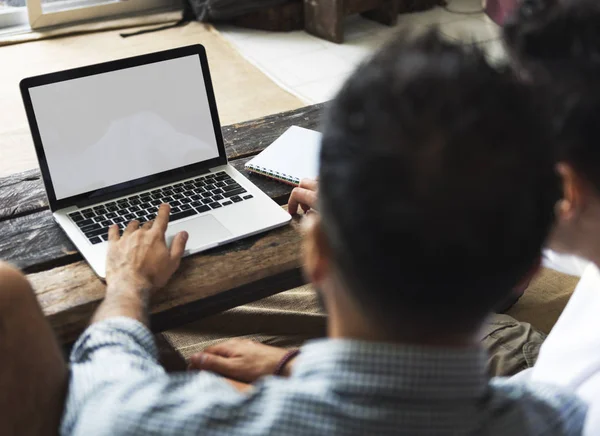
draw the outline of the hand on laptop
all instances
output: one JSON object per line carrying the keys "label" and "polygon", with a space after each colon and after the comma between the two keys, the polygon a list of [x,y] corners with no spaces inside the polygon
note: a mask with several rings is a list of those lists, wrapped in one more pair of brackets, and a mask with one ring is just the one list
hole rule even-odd
{"label": "hand on laptop", "polygon": [[117,225],[111,226],[109,230],[109,243],[106,267],[106,277],[107,287],[105,301],[94,317],[94,322],[111,317],[120,316],[127,316],[147,323],[147,305],[152,292],[164,286],[178,268],[184,251],[188,236],[186,232],[181,232],[175,236],[170,248],[166,244],[165,234],[169,219],[170,205],[162,204],[159,209],[156,220],[145,223],[141,228],[138,221],[131,221],[120,237]]}
{"label": "hand on laptop", "polygon": [[318,199],[318,181],[310,179],[303,179],[300,183],[299,187],[293,189],[288,204],[288,212],[293,215],[298,212],[298,207],[301,207],[305,213],[312,209],[316,210]]}
{"label": "hand on laptop", "polygon": [[[214,372],[228,378],[248,383],[253,383],[262,376],[273,375],[282,358],[287,354],[288,350],[281,348],[265,345],[254,341],[242,339],[233,339],[223,343],[207,348],[202,352],[192,355],[190,359],[190,369],[205,370]],[[293,363],[293,359],[283,368],[282,375],[289,376]]]}
{"label": "hand on laptop", "polygon": [[106,269],[107,273],[107,284],[117,280],[138,284],[154,290],[164,286],[179,266],[188,236],[187,232],[181,232],[175,236],[169,249],[166,243],[165,234],[169,220],[170,206],[164,203],[159,209],[156,220],[145,223],[141,228],[137,221],[130,222],[120,237],[118,227],[114,224],[109,231],[109,244]]}

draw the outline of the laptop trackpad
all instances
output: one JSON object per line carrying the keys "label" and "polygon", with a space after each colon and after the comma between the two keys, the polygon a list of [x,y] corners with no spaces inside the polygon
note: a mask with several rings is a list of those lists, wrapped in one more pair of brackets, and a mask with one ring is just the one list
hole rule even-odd
{"label": "laptop trackpad", "polygon": [[188,220],[184,222],[169,224],[166,235],[167,244],[170,246],[172,240],[175,235],[182,231],[188,231],[189,237],[186,246],[185,254],[196,251],[201,248],[224,240],[228,238],[233,234],[215,218],[211,215],[203,215],[203,216]]}

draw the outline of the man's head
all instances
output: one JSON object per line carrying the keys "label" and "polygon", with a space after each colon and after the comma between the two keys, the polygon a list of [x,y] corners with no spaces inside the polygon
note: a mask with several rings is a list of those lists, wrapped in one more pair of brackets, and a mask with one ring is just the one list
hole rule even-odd
{"label": "man's head", "polygon": [[307,271],[312,280],[323,289],[326,302],[332,292],[327,290],[334,281],[352,300],[364,316],[386,331],[397,331],[408,324],[471,334],[499,302],[536,267],[542,246],[553,220],[553,207],[559,195],[544,127],[529,104],[528,89],[505,73],[494,70],[479,51],[442,41],[434,32],[419,38],[392,42],[355,72],[330,106],[322,143],[320,181],[320,220],[315,219],[308,233]]}
{"label": "man's head", "polygon": [[600,4],[597,0],[541,0],[535,1],[524,1],[504,29],[504,39],[515,66],[533,82],[547,86],[546,95],[553,97],[546,100],[556,136],[558,170],[562,177],[564,198],[559,204],[557,225],[552,240],[552,247],[561,251],[572,252],[598,261],[600,241]]}

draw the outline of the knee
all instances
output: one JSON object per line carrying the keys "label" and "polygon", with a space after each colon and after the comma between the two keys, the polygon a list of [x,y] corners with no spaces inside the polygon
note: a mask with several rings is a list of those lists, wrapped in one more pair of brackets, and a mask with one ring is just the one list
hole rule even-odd
{"label": "knee", "polygon": [[17,307],[24,304],[30,304],[36,299],[30,284],[22,272],[16,268],[4,262],[0,261],[0,312],[4,312],[8,310],[13,310]]}

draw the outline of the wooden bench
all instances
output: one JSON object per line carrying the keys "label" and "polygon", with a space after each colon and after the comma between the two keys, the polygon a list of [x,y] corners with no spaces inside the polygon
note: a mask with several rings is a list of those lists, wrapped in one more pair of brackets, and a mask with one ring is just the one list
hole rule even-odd
{"label": "wooden bench", "polygon": [[[105,285],[95,275],[69,240],[55,222],[48,208],[39,170],[32,170],[0,179],[0,259],[13,263],[27,273],[45,313],[61,342],[65,344],[72,343],[85,328],[92,314],[104,296]],[[239,305],[247,303],[304,284],[300,263],[298,223],[295,219],[291,225],[200,254],[185,258],[178,272],[166,288],[158,293],[152,303],[151,329],[157,332],[185,324]],[[224,127],[223,132],[226,150],[231,164],[250,178],[265,192],[279,204],[286,205],[292,187],[258,176],[252,175],[244,169],[244,164],[271,143],[292,125],[318,130],[323,105],[316,105],[247,122]]]}
{"label": "wooden bench", "polygon": [[442,6],[446,4],[446,0],[290,0],[286,3],[272,6],[241,16],[230,21],[233,25],[272,31],[290,31],[304,28],[307,32],[324,39],[341,44],[344,40],[344,21],[346,16],[359,13],[364,17],[391,26],[396,24],[398,14],[427,10],[436,6]]}
{"label": "wooden bench", "polygon": [[[344,38],[343,22],[347,15],[360,13],[365,17],[389,25],[395,25],[397,18],[399,3],[405,0],[290,0],[286,3],[267,7],[241,16],[231,20],[230,23],[238,26],[273,31],[289,31],[303,29],[314,35],[336,43],[342,43]],[[431,1],[429,0],[410,0],[414,1]]]}
{"label": "wooden bench", "polygon": [[305,30],[309,33],[335,43],[342,43],[344,40],[344,20],[347,15],[360,13],[363,17],[391,26],[396,25],[399,8],[398,0],[304,0],[304,8]]}

